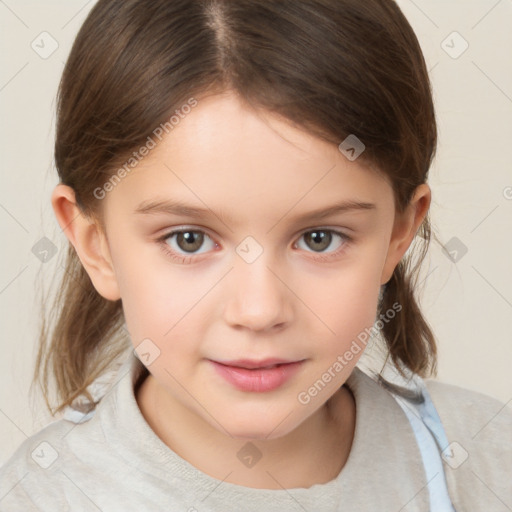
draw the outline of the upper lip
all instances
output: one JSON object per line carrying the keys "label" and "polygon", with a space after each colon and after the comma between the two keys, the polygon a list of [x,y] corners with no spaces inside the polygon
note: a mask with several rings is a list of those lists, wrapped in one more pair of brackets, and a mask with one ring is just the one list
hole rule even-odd
{"label": "upper lip", "polygon": [[244,359],[228,361],[213,361],[223,365],[242,368],[248,369],[265,368],[273,366],[280,364],[289,364],[299,362],[301,361],[296,360],[287,360],[275,358],[269,358],[261,360],[252,360]]}

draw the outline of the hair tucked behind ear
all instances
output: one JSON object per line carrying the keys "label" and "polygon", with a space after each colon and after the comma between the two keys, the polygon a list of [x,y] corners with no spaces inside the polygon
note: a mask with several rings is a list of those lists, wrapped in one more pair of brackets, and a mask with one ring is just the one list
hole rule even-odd
{"label": "hair tucked behind ear", "polygon": [[[385,285],[379,312],[384,312],[392,309],[394,304],[398,303],[402,308],[393,321],[384,323],[382,333],[389,351],[389,355],[401,374],[402,365],[421,376],[427,376],[435,372],[437,351],[434,336],[420,309],[417,298],[419,270],[427,251],[431,235],[431,227],[427,216],[419,231],[417,242],[423,245],[419,253],[412,253],[405,255],[395,268],[390,281]],[[416,261],[411,260],[415,257]]]}
{"label": "hair tucked behind ear", "polygon": [[[97,293],[89,277],[81,263],[73,247],[69,244],[65,269],[60,287],[55,297],[49,314],[43,308],[43,316],[39,351],[36,361],[34,380],[40,380],[47,407],[54,414],[70,404],[77,396],[82,394],[93,404],[93,399],[86,389],[93,381],[107,370],[113,360],[126,351],[129,341],[120,328],[123,322],[121,301],[112,302],[105,299]],[[57,409],[53,410],[49,400],[49,388],[50,374],[55,381],[61,402]],[[104,340],[109,340],[107,345]]]}
{"label": "hair tucked behind ear", "polygon": [[[398,6],[389,0],[98,0],[80,29],[64,69],[58,95],[55,152],[55,160],[60,181],[74,190],[78,205],[84,214],[96,216],[100,220],[106,180],[119,179],[121,167],[152,137],[156,144],[155,129],[168,124],[172,113],[189,110],[189,99],[200,102],[204,96],[233,91],[250,107],[269,112],[336,146],[350,135],[356,135],[366,147],[358,160],[386,177],[393,188],[396,210],[404,211],[415,189],[426,180],[437,142],[437,129],[428,73],[418,40]],[[128,344],[123,332],[121,304],[108,302],[97,294],[71,248],[60,292],[50,316],[43,325],[35,378],[42,377],[45,394],[49,377],[55,375],[60,409],[85,390],[88,384],[105,370]],[[413,270],[404,261],[399,264],[385,291],[383,309],[398,300],[403,309],[383,330],[393,360],[424,374],[435,361],[435,340],[414,298]],[[428,219],[422,227],[424,234],[430,234]]]}

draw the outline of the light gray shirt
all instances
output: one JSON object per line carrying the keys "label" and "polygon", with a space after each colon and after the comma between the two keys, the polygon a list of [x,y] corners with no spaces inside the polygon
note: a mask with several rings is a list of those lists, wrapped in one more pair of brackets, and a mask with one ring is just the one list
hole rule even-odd
{"label": "light gray shirt", "polygon": [[[270,490],[250,488],[220,481],[200,471],[170,449],[152,430],[142,415],[135,399],[134,386],[140,376],[141,364],[133,353],[119,369],[114,382],[101,400],[91,418],[79,424],[60,418],[26,440],[0,470],[0,512],[46,511],[51,512],[80,511],[125,512],[158,510],[192,512],[223,511],[279,512],[288,511],[354,511],[427,512],[429,507],[427,483],[420,453],[410,424],[406,416],[389,392],[356,367],[347,381],[356,401],[356,419],[354,439],[347,462],[335,480],[307,488]],[[427,386],[453,448],[453,460],[444,463],[449,493],[457,512],[510,512],[512,508],[512,411],[500,402],[481,394],[429,380]]]}

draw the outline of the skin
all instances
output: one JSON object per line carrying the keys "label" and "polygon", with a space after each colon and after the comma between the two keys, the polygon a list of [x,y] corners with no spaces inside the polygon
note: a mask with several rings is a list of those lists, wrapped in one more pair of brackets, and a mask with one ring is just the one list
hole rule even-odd
{"label": "skin", "polygon": [[[121,301],[134,348],[147,338],[159,355],[148,367],[150,374],[135,395],[145,420],[166,445],[197,468],[215,478],[250,487],[272,489],[306,487],[335,479],[348,458],[355,428],[355,401],[344,384],[361,355],[362,349],[307,405],[298,401],[299,392],[307,391],[351,344],[357,335],[374,324],[380,286],[390,280],[393,270],[410,245],[430,206],[430,188],[420,184],[404,214],[396,214],[393,193],[388,180],[363,164],[361,159],[351,162],[333,145],[322,141],[270,113],[252,110],[231,93],[204,98],[101,202],[105,234],[94,219],[82,215],[76,204],[73,190],[63,185],[56,186],[51,200],[57,218],[98,291],[104,298]],[[239,359],[263,359],[269,357],[304,361],[298,373],[278,389],[264,393],[239,391],[217,374],[209,359],[220,361]],[[142,202],[174,199],[211,210],[208,218],[134,212]],[[340,212],[320,220],[294,221],[295,217],[344,200],[356,200],[375,204],[373,209]],[[157,241],[172,230],[186,227],[207,234],[190,253],[184,244],[178,245],[177,236]],[[333,234],[330,244],[319,246],[303,235],[319,228],[336,230],[352,237],[352,241],[345,241]],[[263,457],[249,469],[236,456],[248,440],[257,446]],[[263,252],[250,264],[235,251],[249,235]],[[165,246],[176,255],[175,259],[163,250]]]}

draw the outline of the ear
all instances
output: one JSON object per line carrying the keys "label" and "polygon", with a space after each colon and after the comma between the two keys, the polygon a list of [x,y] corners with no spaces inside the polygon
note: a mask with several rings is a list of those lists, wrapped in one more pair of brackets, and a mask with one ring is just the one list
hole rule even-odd
{"label": "ear", "polygon": [[412,242],[417,232],[428,212],[431,200],[431,193],[430,188],[425,182],[417,187],[405,211],[395,215],[395,219],[385,263],[383,269],[381,279],[381,284],[385,284],[391,279],[394,269],[400,261]]}
{"label": "ear", "polygon": [[76,203],[74,190],[69,186],[58,184],[54,190],[51,198],[52,206],[58,222],[68,239],[75,249],[80,260],[98,293],[106,299],[113,301],[120,299],[120,295],[106,236],[96,220],[85,215]]}

